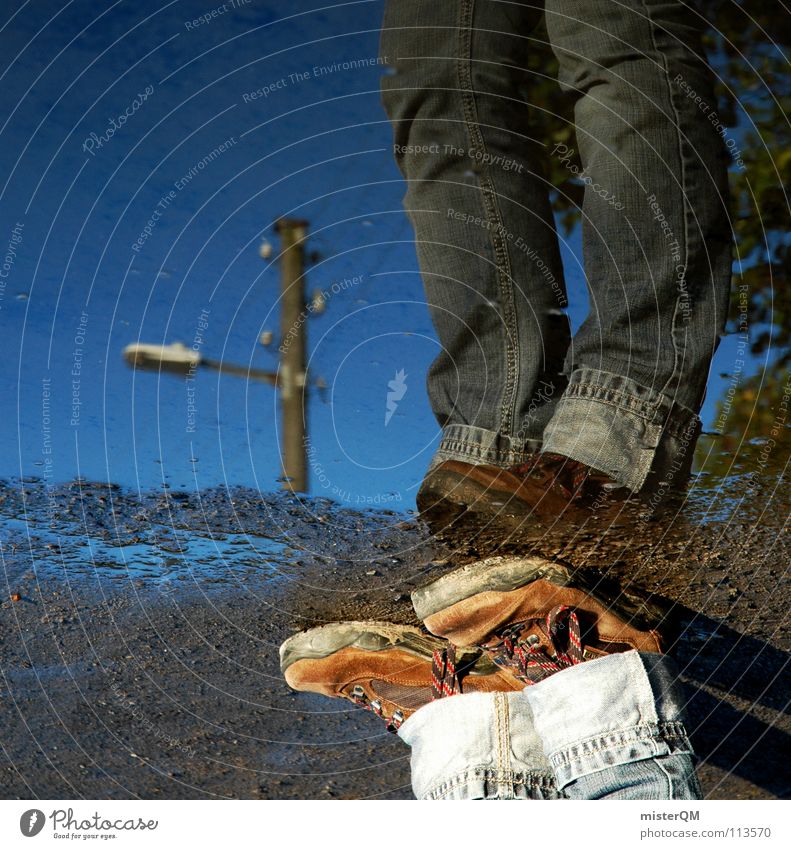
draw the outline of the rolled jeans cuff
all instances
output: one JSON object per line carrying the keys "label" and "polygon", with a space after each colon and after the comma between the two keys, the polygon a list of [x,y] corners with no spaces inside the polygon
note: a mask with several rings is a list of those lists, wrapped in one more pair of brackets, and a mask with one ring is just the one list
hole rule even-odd
{"label": "rolled jeans cuff", "polygon": [[474,426],[458,424],[444,426],[440,443],[431,463],[430,469],[447,460],[458,460],[476,465],[480,464],[495,465],[503,468],[527,462],[531,455],[541,450],[541,440],[517,438]]}
{"label": "rolled jeans cuff", "polygon": [[675,664],[665,655],[629,651],[610,655],[567,669],[522,692],[532,711],[534,727],[540,737],[559,789],[590,775],[641,761],[675,755],[688,755],[690,762],[694,753],[684,726],[684,701]]}
{"label": "rolled jeans cuff", "polygon": [[690,471],[695,444],[701,430],[701,422],[695,412],[675,402],[670,398],[615,374],[585,368],[575,370],[543,434],[543,451],[561,454],[607,474],[619,484],[633,491],[660,491],[664,488],[675,488],[685,481]]}
{"label": "rolled jeans cuff", "polygon": [[533,725],[530,709],[518,692],[504,692],[463,694],[437,700],[419,709],[399,728],[398,735],[412,748],[411,761],[413,792],[418,799],[449,800],[494,799],[559,799],[552,773]]}

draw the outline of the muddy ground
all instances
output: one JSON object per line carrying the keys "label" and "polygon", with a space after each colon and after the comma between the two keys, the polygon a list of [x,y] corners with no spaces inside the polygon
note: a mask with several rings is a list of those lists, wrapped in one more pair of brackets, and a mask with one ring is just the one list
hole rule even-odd
{"label": "muddy ground", "polygon": [[441,541],[414,515],[354,512],[325,500],[244,490],[137,494],[83,481],[53,488],[35,480],[0,484],[3,583],[0,610],[0,795],[4,798],[411,798],[407,748],[371,715],[342,703],[289,691],[278,672],[277,649],[284,638],[308,626],[343,619],[378,619],[415,624],[408,592],[456,565],[498,551],[541,553],[659,593],[677,604],[684,632],[673,649],[690,696],[691,721],[706,796],[721,799],[789,797],[789,770],[789,555],[787,478],[762,487],[737,476],[724,488],[699,482],[686,501],[662,517],[611,513],[582,525],[524,528],[508,539],[503,528],[464,527]]}

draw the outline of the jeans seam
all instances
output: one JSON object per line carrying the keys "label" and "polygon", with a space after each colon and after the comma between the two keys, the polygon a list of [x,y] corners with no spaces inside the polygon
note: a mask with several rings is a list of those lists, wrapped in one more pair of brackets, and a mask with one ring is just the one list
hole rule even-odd
{"label": "jeans seam", "polygon": [[[594,735],[584,739],[576,741],[573,745],[552,754],[551,761],[554,767],[570,765],[581,760],[593,752],[620,748],[630,742],[662,742],[666,743],[677,742],[687,745],[691,749],[684,724],[677,721],[670,721],[632,726],[631,728]],[[570,753],[573,749],[575,754]]]}
{"label": "jeans seam", "polygon": [[[563,402],[571,400],[590,401],[603,404],[619,410],[632,413],[650,424],[659,424],[663,426],[663,433],[673,436],[683,436],[691,424],[700,418],[691,409],[683,422],[671,415],[673,401],[666,399],[668,409],[663,421],[657,421],[657,416],[662,416],[663,398],[652,404],[623,391],[594,384],[576,383],[568,387],[559,402],[559,407]],[[604,393],[612,397],[604,397]]]}
{"label": "jeans seam", "polygon": [[[684,224],[684,270],[685,276],[689,265],[689,207],[687,195],[687,170],[683,148],[684,142],[681,130],[681,118],[674,97],[673,87],[670,81],[670,73],[666,54],[659,49],[656,40],[655,24],[651,14],[650,6],[645,0],[641,0],[648,26],[652,45],[656,54],[660,59],[664,73],[664,79],[667,91],[669,105],[673,112],[679,162]],[[661,390],[661,394],[667,394],[671,385],[675,386],[680,378],[679,361],[679,351],[675,331],[680,305],[680,300],[677,292],[673,316],[671,322],[671,337],[674,353],[674,363],[673,370]]]}
{"label": "jeans seam", "polygon": [[[504,228],[497,201],[497,193],[491,180],[482,169],[479,175],[484,214],[488,222],[496,226],[488,228],[489,237],[493,246],[498,289],[501,304],[505,340],[506,378],[503,390],[498,431],[502,433],[509,433],[514,419],[518,384],[518,328],[516,324],[516,312],[513,300],[514,292],[507,248],[501,235]],[[459,54],[457,70],[462,103],[464,108],[465,129],[472,149],[484,155],[488,150],[478,125],[474,88],[472,78],[472,38],[475,0],[462,0],[459,7]]]}
{"label": "jeans seam", "polygon": [[[498,451],[494,452],[482,449],[478,443],[468,442],[454,438],[449,440],[442,439],[437,450],[437,454],[462,454],[473,459],[492,458],[499,458],[510,465],[514,465],[516,462],[529,460],[537,451],[526,448],[520,449],[513,448],[506,451]],[[539,444],[541,440],[531,440]],[[514,464],[510,460],[515,460]]]}
{"label": "jeans seam", "polygon": [[495,714],[495,731],[497,738],[497,774],[502,777],[497,782],[505,784],[512,782],[512,773],[510,757],[510,728],[508,706],[504,693],[496,692],[493,706]]}
{"label": "jeans seam", "polygon": [[661,758],[657,758],[653,761],[667,781],[667,785],[666,798],[671,800],[675,798],[673,780],[671,776],[664,766]]}
{"label": "jeans seam", "polygon": [[498,785],[508,782],[514,785],[532,789],[539,788],[546,790],[556,790],[555,782],[551,777],[539,778],[529,773],[519,772],[515,773],[509,771],[507,775],[497,770],[486,767],[473,767],[455,775],[422,794],[424,798],[440,799],[457,789],[461,788],[480,781]]}
{"label": "jeans seam", "polygon": [[[458,439],[449,439],[451,440],[441,442],[441,446],[453,445],[454,449],[456,447],[474,449],[480,449],[481,446],[476,443]],[[522,453],[529,454],[529,451],[518,450],[514,450],[514,453]]]}
{"label": "jeans seam", "polygon": [[597,395],[585,395],[581,393],[571,393],[565,398],[561,400],[565,402],[575,400],[598,403],[615,408],[623,412],[630,412],[650,423],[654,423],[654,416],[641,412],[637,407],[642,403],[630,396],[623,396],[626,403],[622,403],[615,399],[611,399]]}

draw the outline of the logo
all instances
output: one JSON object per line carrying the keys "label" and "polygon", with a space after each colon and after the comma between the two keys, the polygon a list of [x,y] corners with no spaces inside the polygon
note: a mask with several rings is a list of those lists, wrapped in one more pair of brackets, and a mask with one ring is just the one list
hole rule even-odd
{"label": "logo", "polygon": [[20,821],[20,829],[23,835],[29,837],[33,837],[39,834],[43,828],[45,823],[45,815],[41,810],[35,809],[31,809],[22,814]]}
{"label": "logo", "polygon": [[394,379],[388,382],[388,387],[391,391],[387,393],[386,403],[385,424],[386,427],[398,407],[398,402],[402,400],[407,390],[405,371],[402,369],[396,372]]}

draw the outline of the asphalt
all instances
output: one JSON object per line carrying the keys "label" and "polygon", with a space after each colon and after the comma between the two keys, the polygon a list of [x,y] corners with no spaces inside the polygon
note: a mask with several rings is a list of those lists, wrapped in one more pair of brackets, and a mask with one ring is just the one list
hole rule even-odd
{"label": "asphalt", "polygon": [[438,537],[413,514],[350,511],[327,500],[243,490],[135,493],[85,481],[54,487],[37,480],[0,483],[3,583],[0,610],[0,792],[3,798],[410,798],[408,749],[373,716],[344,703],[289,691],[279,672],[277,648],[286,637],[309,626],[347,619],[373,619],[416,624],[408,593],[454,567],[493,553],[522,552],[557,558],[608,580],[657,593],[674,604],[682,631],[673,649],[689,696],[690,723],[707,798],[785,798],[789,796],[789,595],[788,480],[781,475],[761,483],[737,473],[725,482],[697,480],[688,497],[656,516],[637,509],[551,525],[483,527],[472,521]]}

